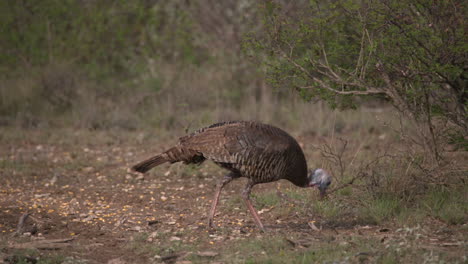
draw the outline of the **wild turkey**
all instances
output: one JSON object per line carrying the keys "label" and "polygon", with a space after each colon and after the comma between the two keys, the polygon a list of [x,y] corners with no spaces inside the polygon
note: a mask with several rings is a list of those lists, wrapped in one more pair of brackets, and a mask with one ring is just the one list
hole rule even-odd
{"label": "wild turkey", "polygon": [[306,161],[302,150],[294,138],[284,131],[276,127],[256,122],[244,121],[233,121],[214,124],[198,130],[189,135],[180,138],[178,144],[162,153],[133,166],[133,170],[144,173],[156,166],[168,162],[173,163],[182,161],[186,164],[200,164],[207,159],[211,160],[220,166],[231,171],[218,182],[209,217],[209,226],[213,228],[213,219],[222,188],[233,179],[244,177],[248,178],[248,182],[243,192],[243,198],[256,223],[260,229],[264,230],[263,225],[250,200],[250,193],[254,185],[285,179],[300,187],[318,187],[322,198],[331,182],[331,178],[323,169],[317,169],[308,174]]}

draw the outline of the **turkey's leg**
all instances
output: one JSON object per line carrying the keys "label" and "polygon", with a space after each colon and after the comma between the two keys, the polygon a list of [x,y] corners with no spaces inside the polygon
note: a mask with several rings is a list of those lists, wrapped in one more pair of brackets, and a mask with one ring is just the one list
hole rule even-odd
{"label": "turkey's leg", "polygon": [[209,221],[208,223],[209,227],[213,228],[213,220],[215,213],[216,209],[219,199],[222,188],[228,183],[234,179],[234,175],[231,173],[229,173],[220,180],[217,185],[215,195],[213,199],[211,208],[209,216]]}
{"label": "turkey's leg", "polygon": [[254,184],[253,182],[249,180],[243,192],[243,198],[249,210],[254,218],[255,222],[260,229],[264,232],[265,232],[264,226],[263,225],[256,211],[251,202],[250,197],[251,190]]}

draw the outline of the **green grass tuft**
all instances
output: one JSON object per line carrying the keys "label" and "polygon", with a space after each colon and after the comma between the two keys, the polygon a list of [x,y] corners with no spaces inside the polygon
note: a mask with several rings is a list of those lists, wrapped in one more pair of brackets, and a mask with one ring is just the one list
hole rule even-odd
{"label": "green grass tuft", "polygon": [[329,200],[324,200],[320,201],[315,201],[312,206],[313,214],[315,215],[319,215],[323,217],[328,220],[333,220],[333,219],[338,217],[343,211],[341,209],[340,204],[335,201]]}
{"label": "green grass tuft", "polygon": [[439,219],[449,224],[462,224],[468,222],[468,206],[466,200],[467,187],[466,186],[456,190],[449,190],[445,188],[439,187],[434,188],[428,191],[426,195],[421,199],[422,209],[426,211],[430,215]]}
{"label": "green grass tuft", "polygon": [[282,202],[280,197],[274,192],[264,192],[260,193],[252,193],[251,195],[256,202],[257,208],[259,209],[267,207],[271,207],[276,205]]}
{"label": "green grass tuft", "polygon": [[375,198],[370,198],[366,201],[364,201],[365,205],[360,208],[360,217],[369,221],[375,224],[381,224],[386,221],[390,220],[399,215],[406,210],[405,206],[399,198],[395,196],[390,194],[386,194]]}

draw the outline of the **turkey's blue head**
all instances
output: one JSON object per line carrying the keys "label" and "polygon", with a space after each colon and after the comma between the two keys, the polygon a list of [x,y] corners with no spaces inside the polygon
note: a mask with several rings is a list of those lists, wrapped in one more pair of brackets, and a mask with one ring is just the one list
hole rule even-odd
{"label": "turkey's blue head", "polygon": [[326,172],[322,169],[318,169],[312,170],[308,176],[309,182],[309,186],[312,187],[316,187],[320,190],[320,194],[321,198],[325,197],[327,188],[328,188],[331,183],[332,179],[332,177]]}

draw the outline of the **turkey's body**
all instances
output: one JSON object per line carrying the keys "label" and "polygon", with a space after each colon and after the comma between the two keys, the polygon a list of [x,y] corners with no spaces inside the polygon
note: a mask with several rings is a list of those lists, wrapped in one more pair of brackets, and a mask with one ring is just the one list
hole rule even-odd
{"label": "turkey's body", "polygon": [[221,189],[234,178],[245,177],[249,179],[248,183],[244,191],[244,198],[257,224],[263,230],[263,226],[259,218],[252,206],[249,199],[250,190],[255,184],[276,181],[282,179],[287,179],[297,186],[308,187],[307,168],[306,161],[302,150],[294,138],[281,129],[256,122],[236,121],[215,124],[201,129],[179,139],[179,143],[166,151],[134,166],[134,170],[143,173],[156,166],[166,162],[200,163],[207,159],[211,160],[220,166],[231,171],[218,184],[210,215],[210,227]]}

